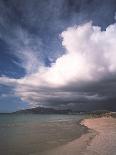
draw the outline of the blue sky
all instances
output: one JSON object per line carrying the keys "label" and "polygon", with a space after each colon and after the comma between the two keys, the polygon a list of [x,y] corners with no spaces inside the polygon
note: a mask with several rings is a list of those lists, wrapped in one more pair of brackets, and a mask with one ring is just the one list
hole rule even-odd
{"label": "blue sky", "polygon": [[[61,0],[57,1],[53,0],[48,1],[46,0],[6,0],[0,0],[0,112],[9,112],[31,107],[42,106],[61,108],[76,108],[81,110],[90,109],[105,109],[114,110],[116,109],[115,102],[115,90],[116,86],[115,81],[115,47],[113,44],[116,38],[111,32],[115,32],[115,24],[116,0],[77,0],[79,1],[71,0]],[[98,41],[94,40],[88,43],[88,47],[86,44],[90,37],[94,36]],[[105,48],[109,48],[110,54]],[[105,32],[106,37],[102,36]],[[105,59],[103,54],[103,53],[105,53]]]}

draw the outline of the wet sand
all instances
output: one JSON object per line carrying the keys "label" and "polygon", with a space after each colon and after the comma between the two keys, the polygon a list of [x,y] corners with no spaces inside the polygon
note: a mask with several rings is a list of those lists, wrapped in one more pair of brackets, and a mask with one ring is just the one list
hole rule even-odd
{"label": "wet sand", "polygon": [[85,120],[81,122],[81,124],[87,126],[85,127],[89,128],[88,133],[87,133],[83,135],[78,139],[74,140],[73,141],[61,146],[54,149],[48,152],[45,152],[41,155],[116,155],[116,120],[115,118],[107,117],[109,118],[104,117],[103,118],[85,119]]}

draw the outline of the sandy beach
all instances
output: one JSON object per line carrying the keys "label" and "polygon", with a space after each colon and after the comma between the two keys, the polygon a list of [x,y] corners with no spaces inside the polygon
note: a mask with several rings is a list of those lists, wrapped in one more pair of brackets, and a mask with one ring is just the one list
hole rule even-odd
{"label": "sandy beach", "polygon": [[54,149],[48,152],[45,152],[41,155],[116,155],[116,119],[111,117],[101,117],[103,118],[85,119],[80,123],[88,128],[89,128],[88,133],[82,135],[79,139],[73,140],[73,141],[61,146]]}
{"label": "sandy beach", "polygon": [[94,130],[97,132],[96,136],[94,137],[90,143],[90,145],[88,145],[85,151],[84,155],[116,155],[116,119],[111,117],[110,118],[104,117],[103,118],[99,118],[88,120],[86,120],[83,122],[85,126]]}
{"label": "sandy beach", "polygon": [[88,116],[72,115],[56,115],[45,115],[47,116],[39,115],[29,115],[25,116],[21,115],[17,115],[5,116],[5,115],[0,117],[1,118],[0,125],[0,137],[2,140],[0,144],[0,153],[3,155],[40,155],[116,155],[116,119],[112,117],[90,118]]}

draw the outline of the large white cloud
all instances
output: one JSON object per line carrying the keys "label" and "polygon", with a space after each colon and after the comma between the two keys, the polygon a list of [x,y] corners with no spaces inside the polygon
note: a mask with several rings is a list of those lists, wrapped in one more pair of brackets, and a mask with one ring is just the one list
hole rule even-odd
{"label": "large white cloud", "polygon": [[[62,40],[62,44],[65,50],[65,54],[57,58],[56,62],[51,64],[51,67],[47,67],[42,65],[35,71],[37,72],[30,75],[27,74],[25,77],[16,80],[14,79],[10,79],[6,77],[0,77],[0,83],[9,84],[15,84],[16,88],[15,91],[16,95],[19,95],[22,99],[26,100],[31,103],[35,100],[35,103],[44,102],[44,99],[54,98],[53,94],[52,87],[54,89],[56,98],[66,98],[68,93],[70,92],[70,97],[74,97],[73,92],[70,91],[66,92],[59,93],[61,87],[68,87],[69,83],[74,83],[77,88],[82,82],[88,83],[92,82],[97,82],[115,74],[116,72],[116,23],[109,25],[103,32],[99,26],[93,26],[91,22],[85,24],[68,28],[68,29],[61,34]],[[93,97],[100,97],[94,94]]]}
{"label": "large white cloud", "polygon": [[50,85],[51,87],[55,85],[58,86],[65,85],[73,81],[78,82],[83,80],[87,81],[88,80],[98,80],[107,75],[116,71],[116,60],[115,62],[116,54],[116,24],[113,24],[107,27],[106,31],[101,31],[101,27],[93,26],[91,22],[86,24],[69,28],[61,34],[62,40],[63,38],[62,44],[65,48],[65,54],[58,58],[57,58],[56,62],[51,65],[51,67],[43,67],[43,66],[39,68],[38,72],[22,79],[21,82],[34,84],[39,86],[40,85]]}

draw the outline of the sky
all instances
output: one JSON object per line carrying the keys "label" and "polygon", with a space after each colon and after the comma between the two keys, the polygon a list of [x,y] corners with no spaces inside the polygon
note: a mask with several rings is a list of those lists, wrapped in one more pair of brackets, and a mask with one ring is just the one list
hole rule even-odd
{"label": "sky", "polygon": [[116,0],[57,0],[0,0],[0,112],[9,112],[16,111],[21,109],[30,108],[41,106],[46,107],[50,107],[62,109],[75,109],[80,111],[103,110],[109,110],[116,111],[116,94],[115,96],[116,88]]}

